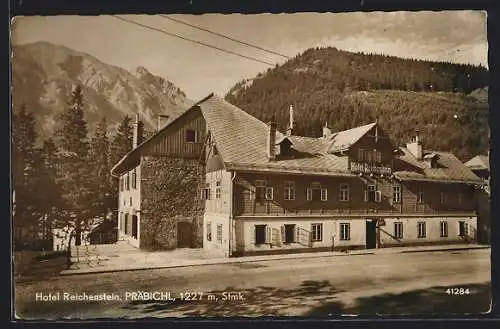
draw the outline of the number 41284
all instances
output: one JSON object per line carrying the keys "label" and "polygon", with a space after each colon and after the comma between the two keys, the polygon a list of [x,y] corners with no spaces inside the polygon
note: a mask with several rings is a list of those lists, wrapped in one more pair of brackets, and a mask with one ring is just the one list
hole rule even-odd
{"label": "number 41284", "polygon": [[448,288],[446,291],[447,294],[450,295],[469,295],[470,293],[469,289],[467,288]]}

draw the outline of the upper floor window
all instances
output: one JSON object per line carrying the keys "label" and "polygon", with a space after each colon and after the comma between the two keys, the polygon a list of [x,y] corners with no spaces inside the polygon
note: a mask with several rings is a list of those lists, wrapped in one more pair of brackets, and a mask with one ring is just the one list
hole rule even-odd
{"label": "upper floor window", "polygon": [[130,176],[128,172],[125,176],[125,188],[126,190],[130,190]]}
{"label": "upper floor window", "polygon": [[200,189],[200,199],[205,200],[210,200],[211,198],[211,190],[210,183],[206,183],[205,186],[201,186]]}
{"label": "upper floor window", "polygon": [[295,200],[295,182],[291,181],[285,181],[284,184],[284,200]]}
{"label": "upper floor window", "polygon": [[445,204],[446,202],[446,194],[443,192],[441,192],[440,195],[440,202],[441,204]]}
{"label": "upper floor window", "polygon": [[121,176],[119,180],[119,190],[122,191],[124,190],[124,185],[123,187],[124,181],[123,176]]}
{"label": "upper floor window", "polygon": [[134,169],[132,173],[132,188],[135,189],[137,188],[137,178],[136,169]]}
{"label": "upper floor window", "polygon": [[268,200],[273,200],[274,196],[273,194],[274,190],[273,187],[266,187],[265,190],[265,199]]}
{"label": "upper floor window", "polygon": [[349,184],[341,183],[343,184],[340,184],[339,196],[339,200],[342,201],[349,201],[350,189],[350,188]]}
{"label": "upper floor window", "polygon": [[327,188],[323,187],[320,186],[322,185],[318,182],[314,182],[306,189],[307,195],[307,200],[309,201],[316,200],[327,201],[327,192],[328,192]]}
{"label": "upper floor window", "polygon": [[264,180],[256,180],[255,183],[255,199],[260,200],[264,200],[265,198],[267,182]]}
{"label": "upper floor window", "polygon": [[381,202],[381,192],[376,190],[376,185],[372,184],[368,185],[367,186],[367,190],[365,190],[364,197],[364,201],[367,202]]}
{"label": "upper floor window", "polygon": [[221,197],[221,182],[219,179],[216,183],[216,188],[215,195],[216,199],[220,199]]}
{"label": "upper floor window", "polygon": [[424,203],[424,194],[422,190],[420,190],[419,192],[418,190],[417,197],[417,203],[421,204]]}
{"label": "upper floor window", "polygon": [[185,138],[186,142],[193,142],[193,143],[198,141],[198,134],[196,130],[192,129],[187,129],[185,134]]}
{"label": "upper floor window", "polygon": [[364,152],[365,150],[360,148],[359,150],[358,148],[358,160],[359,162],[363,162],[364,160]]}
{"label": "upper floor window", "polygon": [[401,187],[399,186],[393,186],[393,201],[394,203],[398,203],[401,202]]}

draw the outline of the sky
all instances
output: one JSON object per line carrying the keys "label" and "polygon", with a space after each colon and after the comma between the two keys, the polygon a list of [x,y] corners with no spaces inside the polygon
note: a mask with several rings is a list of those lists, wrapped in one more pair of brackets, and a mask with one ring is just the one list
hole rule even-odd
{"label": "sky", "polygon": [[[479,11],[444,11],[436,12],[307,13],[246,15],[240,14],[168,15],[179,20],[292,57],[311,47],[330,46],[345,50],[377,53],[409,58],[487,65],[487,46],[486,13]],[[121,21],[111,16],[42,16],[18,17],[13,22],[11,38],[13,44],[21,44],[43,41],[65,46],[91,55],[108,64],[119,66],[132,71],[142,65],[154,74],[164,77],[185,91],[188,97],[194,100],[202,98],[212,92],[223,95],[236,83],[266,70],[269,65],[245,59]],[[266,62],[281,64],[285,62],[286,58],[264,52],[155,15],[121,15],[121,17],[244,55],[254,57]]]}

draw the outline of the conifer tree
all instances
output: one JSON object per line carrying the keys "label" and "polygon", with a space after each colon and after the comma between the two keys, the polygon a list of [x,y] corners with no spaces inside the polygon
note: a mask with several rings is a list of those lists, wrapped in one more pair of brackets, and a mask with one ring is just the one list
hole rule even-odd
{"label": "conifer tree", "polygon": [[71,246],[73,236],[77,245],[81,244],[80,238],[82,231],[86,229],[90,225],[91,215],[92,196],[91,185],[91,169],[92,163],[88,163],[89,145],[87,139],[87,125],[84,118],[83,99],[82,90],[80,86],[76,86],[73,90],[68,105],[68,109],[62,113],[60,120],[61,126],[57,129],[56,134],[59,151],[59,161],[60,165],[59,178],[61,189],[61,194],[65,209],[64,216],[55,224],[60,228],[67,231],[69,235],[68,244],[69,254]]}

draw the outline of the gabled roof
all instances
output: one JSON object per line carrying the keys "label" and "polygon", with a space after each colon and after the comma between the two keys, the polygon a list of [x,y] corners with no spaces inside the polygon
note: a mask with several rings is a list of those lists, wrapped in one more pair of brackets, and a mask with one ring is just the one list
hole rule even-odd
{"label": "gabled roof", "polygon": [[477,155],[465,163],[465,167],[466,166],[472,170],[489,170],[490,165],[489,164],[489,157],[486,155]]}
{"label": "gabled roof", "polygon": [[165,131],[170,128],[172,124],[176,122],[186,115],[197,106],[198,103],[202,102],[206,99],[211,97],[213,95],[212,93],[198,102],[193,104],[188,108],[178,113],[177,116],[172,116],[168,122],[159,130],[155,132],[147,132],[144,134],[145,140],[141,143],[135,148],[131,150],[124,156],[120,160],[117,164],[115,164],[111,170],[111,174],[114,175],[118,174],[121,172],[129,170],[138,165],[140,160],[141,152],[145,146],[149,144],[161,135]]}
{"label": "gabled roof", "polygon": [[402,155],[398,157],[399,162],[394,169],[394,176],[398,179],[403,180],[411,180],[440,181],[477,184],[481,184],[482,180],[478,177],[456,157],[452,154],[448,152],[429,151],[429,150],[424,151],[424,154],[429,154],[435,157],[437,161],[437,168],[431,168],[426,164],[424,160],[418,160],[407,148],[401,147]]}
{"label": "gabled roof", "polygon": [[[266,149],[267,145],[268,125],[237,107],[217,96],[213,96],[198,104],[210,130],[226,168],[230,170],[269,171],[284,173],[311,174],[339,174],[352,175],[348,170],[348,162],[346,158],[326,153],[328,144],[322,139],[293,136],[285,136],[291,141],[295,154],[291,157],[279,157],[273,161],[268,160]],[[284,140],[284,134],[276,131],[276,141]]]}
{"label": "gabled roof", "polygon": [[331,145],[328,151],[329,152],[333,153],[349,149],[353,145],[373,128],[378,124],[374,122],[369,124],[362,126],[335,133],[330,137]]}

